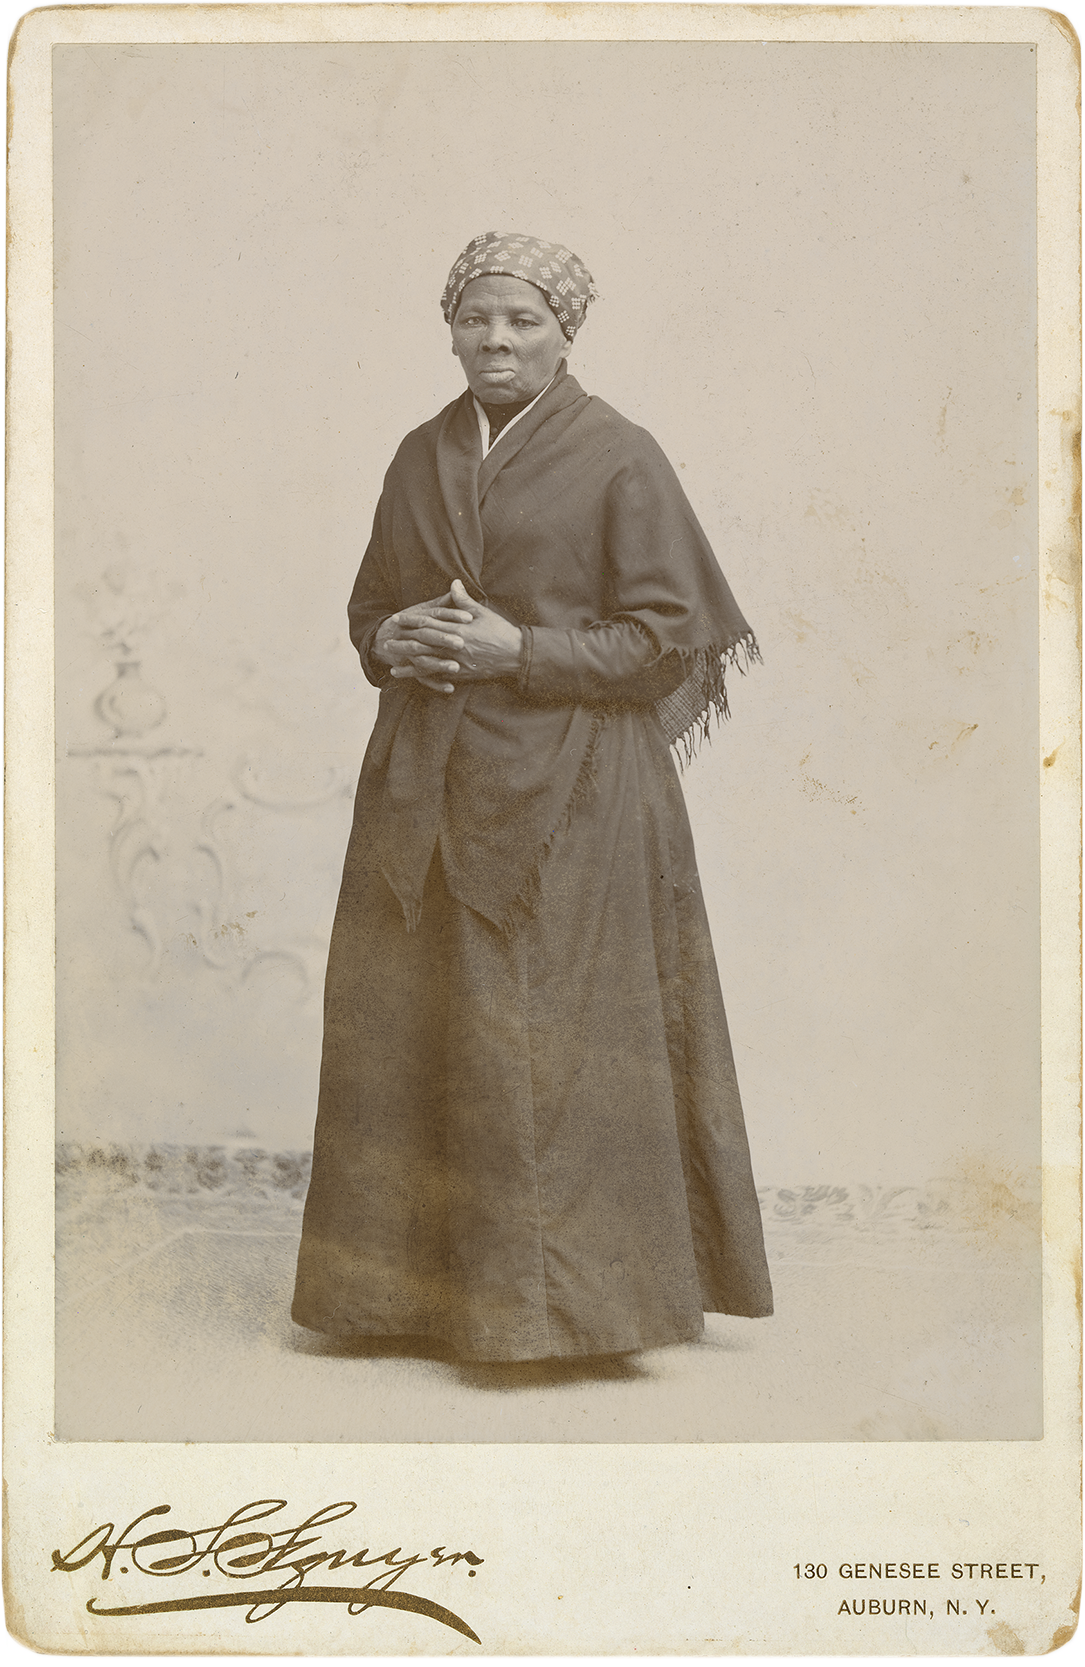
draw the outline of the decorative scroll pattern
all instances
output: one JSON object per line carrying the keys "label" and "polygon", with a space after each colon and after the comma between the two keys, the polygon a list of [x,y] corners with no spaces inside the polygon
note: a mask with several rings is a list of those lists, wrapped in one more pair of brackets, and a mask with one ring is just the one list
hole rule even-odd
{"label": "decorative scroll pattern", "polygon": [[109,836],[109,858],[111,874],[133,929],[146,940],[150,957],[144,970],[150,976],[158,971],[163,951],[162,931],[147,893],[148,866],[161,863],[170,850],[171,840],[162,800],[180,760],[200,756],[195,749],[170,746],[147,751],[133,746],[111,747],[71,747],[68,756],[93,759],[99,791],[117,802],[117,815]]}
{"label": "decorative scroll pattern", "polygon": [[[109,868],[129,926],[148,946],[141,976],[154,980],[162,970],[169,930],[177,936],[177,892],[193,925],[186,941],[198,950],[201,963],[220,978],[239,986],[267,967],[287,969],[302,1000],[318,981],[323,945],[259,945],[236,918],[236,899],[243,894],[243,877],[232,871],[229,831],[231,819],[251,805],[264,812],[305,812],[352,793],[355,770],[331,763],[297,782],[281,754],[245,752],[217,796],[201,809],[187,766],[206,756],[202,749],[156,741],[169,716],[166,699],[142,673],[147,638],[181,590],[146,575],[134,580],[123,568],[113,568],[78,589],[90,615],[92,633],[114,664],[114,677],[91,704],[95,718],[111,732],[110,739],[69,746],[69,756],[91,760],[98,790],[116,803],[116,817],[109,834]],[[272,706],[253,665],[246,667],[241,685],[255,685],[249,700],[289,734],[291,685],[288,676],[274,679]],[[170,895],[168,929],[161,914]]]}
{"label": "decorative scroll pattern", "polygon": [[258,760],[247,754],[239,764],[233,775],[233,782],[239,793],[252,803],[272,810],[294,810],[315,808],[352,793],[355,785],[356,770],[345,766],[330,765],[326,767],[323,783],[314,792],[290,797],[274,791],[268,786]]}

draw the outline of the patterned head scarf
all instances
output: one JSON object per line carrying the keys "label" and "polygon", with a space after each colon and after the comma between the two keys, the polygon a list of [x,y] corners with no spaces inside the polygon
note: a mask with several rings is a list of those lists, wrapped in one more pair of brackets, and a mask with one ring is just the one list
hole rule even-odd
{"label": "patterned head scarf", "polygon": [[540,239],[513,233],[486,232],[473,238],[452,267],[441,300],[445,320],[451,326],[464,289],[468,283],[481,276],[502,275],[523,279],[541,291],[559,322],[566,338],[571,342],[585,318],[588,303],[598,297],[591,275],[581,261],[566,247]]}

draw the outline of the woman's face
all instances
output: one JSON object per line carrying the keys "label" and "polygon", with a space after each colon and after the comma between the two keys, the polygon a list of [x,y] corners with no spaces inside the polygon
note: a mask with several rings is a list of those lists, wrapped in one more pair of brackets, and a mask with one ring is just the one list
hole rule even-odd
{"label": "woman's face", "polygon": [[571,346],[541,292],[526,280],[495,274],[474,279],[465,288],[452,324],[453,354],[460,359],[472,392],[482,403],[500,405],[531,400],[547,386]]}

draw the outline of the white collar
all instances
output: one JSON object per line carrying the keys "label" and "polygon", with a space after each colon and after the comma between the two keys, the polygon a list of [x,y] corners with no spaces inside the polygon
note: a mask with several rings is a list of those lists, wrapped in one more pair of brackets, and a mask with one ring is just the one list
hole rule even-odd
{"label": "white collar", "polygon": [[[472,396],[482,441],[483,457],[487,455],[491,445],[489,434],[489,420],[484,408],[475,395]],[[505,425],[492,443],[496,444],[510,429],[538,403],[555,379],[553,377],[550,383],[520,412]]]}

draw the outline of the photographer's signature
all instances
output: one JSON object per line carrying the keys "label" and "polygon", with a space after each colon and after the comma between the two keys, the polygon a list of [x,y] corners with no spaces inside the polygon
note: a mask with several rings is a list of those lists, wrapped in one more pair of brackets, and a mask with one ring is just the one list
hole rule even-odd
{"label": "photographer's signature", "polygon": [[[292,1527],[268,1522],[289,1509],[286,1499],[262,1499],[245,1504],[211,1527],[146,1529],[152,1520],[171,1513],[168,1503],[141,1512],[118,1535],[111,1521],[95,1527],[67,1552],[53,1551],[52,1569],[67,1574],[89,1567],[100,1557],[102,1580],[135,1574],[163,1579],[196,1574],[207,1580],[217,1575],[232,1583],[256,1583],[202,1591],[193,1595],[108,1607],[92,1598],[85,1607],[94,1616],[126,1617],[234,1607],[245,1609],[247,1623],[269,1618],[290,1603],[344,1604],[353,1616],[379,1606],[422,1614],[480,1644],[476,1633],[451,1610],[425,1597],[398,1588],[396,1583],[412,1568],[466,1565],[470,1577],[485,1560],[470,1550],[449,1551],[442,1545],[426,1553],[403,1554],[401,1546],[389,1551],[319,1549],[325,1529],[356,1511],[356,1502],[342,1501],[320,1508]],[[309,1577],[329,1571],[375,1569],[365,1583],[307,1584]]]}

